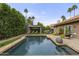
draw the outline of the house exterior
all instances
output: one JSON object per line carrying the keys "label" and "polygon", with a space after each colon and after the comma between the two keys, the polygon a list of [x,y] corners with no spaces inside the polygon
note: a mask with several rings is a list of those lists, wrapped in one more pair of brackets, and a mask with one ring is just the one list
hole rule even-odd
{"label": "house exterior", "polygon": [[[66,21],[60,22],[60,23],[54,24],[54,31],[56,34],[64,34],[65,35],[66,33],[69,33],[72,34],[73,37],[75,37],[75,38],[79,38],[79,15],[76,16],[66,20]],[[61,30],[62,30],[62,31]],[[61,32],[60,31],[61,31]]]}
{"label": "house exterior", "polygon": [[49,26],[51,30],[50,31],[52,34],[54,31],[54,24],[52,24],[50,25]]}

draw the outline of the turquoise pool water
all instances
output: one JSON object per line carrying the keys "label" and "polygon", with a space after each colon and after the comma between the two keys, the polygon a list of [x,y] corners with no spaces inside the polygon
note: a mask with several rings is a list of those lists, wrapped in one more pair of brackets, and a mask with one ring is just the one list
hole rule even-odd
{"label": "turquoise pool water", "polygon": [[65,46],[61,47],[57,47],[52,41],[47,39],[47,37],[26,37],[24,41],[22,42],[20,43],[22,44],[19,44],[13,48],[9,50],[6,52],[8,56],[9,55],[76,55],[77,53],[71,49]]}

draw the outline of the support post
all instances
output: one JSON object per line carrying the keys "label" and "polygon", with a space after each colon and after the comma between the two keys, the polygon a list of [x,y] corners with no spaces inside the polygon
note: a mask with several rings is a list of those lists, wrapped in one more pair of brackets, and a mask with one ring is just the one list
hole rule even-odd
{"label": "support post", "polygon": [[40,30],[40,35],[42,32],[42,31],[40,27],[39,26]]}
{"label": "support post", "polygon": [[28,33],[30,33],[30,27],[28,27]]}

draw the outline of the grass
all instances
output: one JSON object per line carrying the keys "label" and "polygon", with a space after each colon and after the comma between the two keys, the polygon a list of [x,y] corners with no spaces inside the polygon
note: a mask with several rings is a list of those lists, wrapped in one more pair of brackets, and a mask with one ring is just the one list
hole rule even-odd
{"label": "grass", "polygon": [[56,35],[56,33],[52,33],[52,35]]}
{"label": "grass", "polygon": [[7,40],[3,42],[0,43],[0,47],[6,46],[7,45],[15,41],[21,37],[17,37],[17,38],[11,40]]}

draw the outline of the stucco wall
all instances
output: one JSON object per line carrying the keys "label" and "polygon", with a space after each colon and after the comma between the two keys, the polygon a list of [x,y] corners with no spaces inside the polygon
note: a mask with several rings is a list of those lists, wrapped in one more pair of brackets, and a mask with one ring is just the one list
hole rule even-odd
{"label": "stucco wall", "polygon": [[77,23],[71,24],[73,27],[73,33],[76,33],[75,37],[78,38],[79,38],[79,22]]}
{"label": "stucco wall", "polygon": [[65,28],[63,26],[59,26],[54,28],[54,32],[57,34],[59,34],[60,28]]}
{"label": "stucco wall", "polygon": [[[77,23],[67,24],[68,25],[72,25],[72,32],[77,34],[75,35],[74,36],[74,37],[79,39],[79,22],[75,22]],[[54,31],[57,35],[59,32],[59,28],[63,28],[62,27],[67,25],[63,25],[61,26],[55,27]]]}

